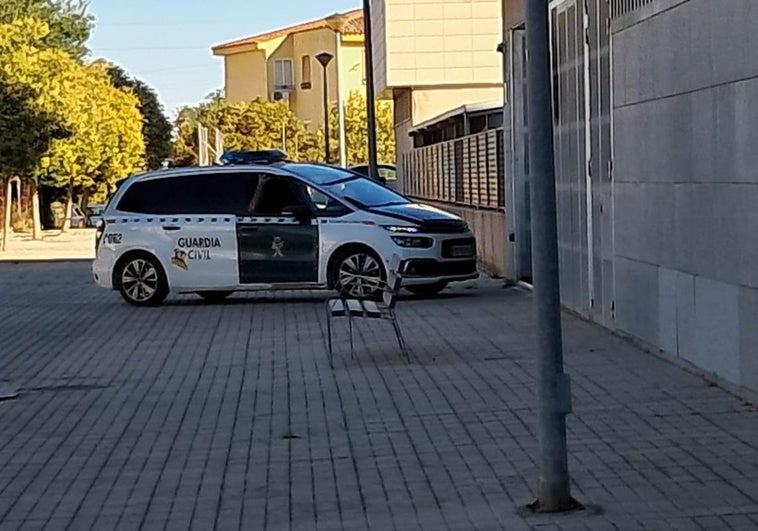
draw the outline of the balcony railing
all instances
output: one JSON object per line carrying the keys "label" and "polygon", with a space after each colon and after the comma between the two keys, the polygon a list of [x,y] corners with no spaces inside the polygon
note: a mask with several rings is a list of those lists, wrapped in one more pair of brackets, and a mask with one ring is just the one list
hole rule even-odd
{"label": "balcony railing", "polygon": [[411,152],[404,154],[402,161],[404,192],[411,197],[477,208],[502,209],[505,205],[504,183],[505,177],[505,167],[503,147],[503,129],[495,129],[480,133],[415,149]]}

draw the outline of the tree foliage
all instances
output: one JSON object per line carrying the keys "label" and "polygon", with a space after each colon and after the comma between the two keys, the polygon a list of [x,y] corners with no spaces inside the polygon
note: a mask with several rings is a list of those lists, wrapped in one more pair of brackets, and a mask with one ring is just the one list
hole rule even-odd
{"label": "tree foliage", "polygon": [[[309,133],[303,123],[284,102],[270,102],[259,99],[243,103],[231,104],[215,93],[199,105],[180,109],[175,125],[177,135],[174,143],[173,158],[175,166],[197,165],[198,141],[197,135],[198,123],[210,129],[218,128],[224,136],[224,147],[226,151],[243,150],[283,149],[293,161],[324,162],[324,129]],[[367,163],[366,97],[354,91],[345,104],[345,122],[347,161],[349,165]],[[377,102],[377,146],[379,162],[395,163],[395,146],[393,122],[393,111],[391,102]],[[330,161],[339,161],[339,138],[337,108],[333,105],[330,110]]]}
{"label": "tree foliage", "polygon": [[33,105],[36,94],[30,87],[12,85],[0,77],[0,177],[31,174],[39,164],[42,157],[48,150],[53,139],[66,137],[69,133],[61,125],[57,117]]}
{"label": "tree foliage", "polygon": [[49,32],[45,23],[31,19],[19,19],[10,24],[0,25],[0,77],[6,84],[26,91],[28,109],[40,117],[47,117],[55,123],[54,130],[66,130],[67,136],[55,135],[33,169],[20,175],[34,178],[38,183],[56,187],[89,186],[112,182],[142,167],[144,156],[144,143],[141,130],[142,117],[138,109],[138,100],[132,93],[113,88],[106,71],[101,64],[82,65],[65,51],[41,46]]}
{"label": "tree foliage", "polygon": [[[368,163],[367,99],[363,93],[353,91],[345,103],[345,130],[347,165],[350,166]],[[396,152],[394,130],[394,113],[392,101],[377,101],[375,108],[377,152],[378,163],[394,164],[396,159]],[[332,106],[330,110],[330,158],[334,161],[339,161],[339,136],[337,106]]]}
{"label": "tree foliage", "polygon": [[139,109],[143,117],[142,129],[145,145],[148,169],[159,169],[164,161],[171,156],[172,125],[165,115],[163,106],[159,101],[156,92],[142,81],[130,76],[120,67],[112,65],[107,68],[114,87],[122,89],[129,89],[139,98]]}
{"label": "tree foliage", "polygon": [[38,44],[42,47],[64,50],[77,59],[82,59],[88,52],[86,45],[93,28],[93,17],[87,13],[88,2],[81,0],[1,0],[0,5],[0,24],[8,24],[21,19],[34,19],[45,23],[48,28],[47,34],[39,40]]}
{"label": "tree foliage", "polygon": [[264,101],[259,99],[244,103],[230,104],[219,98],[212,98],[195,107],[186,107],[180,110],[175,124],[177,136],[174,145],[173,161],[176,166],[197,165],[198,144],[197,127],[199,123],[210,129],[218,128],[224,136],[224,147],[225,151],[244,150],[282,149],[294,160],[310,160],[318,156],[319,144],[323,145],[318,136],[308,132],[303,124],[285,103]]}

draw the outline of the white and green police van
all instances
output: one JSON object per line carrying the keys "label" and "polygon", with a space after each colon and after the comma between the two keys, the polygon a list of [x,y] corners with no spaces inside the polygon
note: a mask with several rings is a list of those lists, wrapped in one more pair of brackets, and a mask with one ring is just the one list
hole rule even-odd
{"label": "white and green police van", "polygon": [[160,304],[170,293],[195,293],[209,300],[221,300],[236,291],[266,289],[339,288],[352,298],[372,297],[381,291],[391,257],[397,253],[406,263],[403,287],[416,294],[433,295],[450,283],[477,277],[476,242],[464,220],[435,208],[415,203],[382,185],[349,170],[324,165],[287,162],[282,152],[239,152],[224,155],[225,165],[162,170],[132,176],[122,182],[103,212],[97,236],[97,254],[93,266],[94,280],[102,287],[117,290],[130,303],[143,306]]}

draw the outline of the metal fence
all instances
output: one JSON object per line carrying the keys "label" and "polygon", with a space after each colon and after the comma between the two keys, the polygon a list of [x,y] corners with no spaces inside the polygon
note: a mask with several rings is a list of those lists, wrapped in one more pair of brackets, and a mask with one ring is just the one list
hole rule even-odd
{"label": "metal fence", "polygon": [[504,182],[505,176],[505,164],[503,146],[503,129],[495,129],[480,133],[415,149],[411,152],[404,154],[402,161],[404,192],[413,197],[479,208],[501,209],[505,206]]}
{"label": "metal fence", "polygon": [[611,17],[614,18],[620,17],[632,12],[646,5],[653,3],[654,0],[611,0]]}

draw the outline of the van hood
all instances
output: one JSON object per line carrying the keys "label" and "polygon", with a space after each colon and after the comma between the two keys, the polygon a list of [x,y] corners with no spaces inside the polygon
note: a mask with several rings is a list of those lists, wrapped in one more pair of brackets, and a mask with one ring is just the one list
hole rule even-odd
{"label": "van hood", "polygon": [[413,203],[383,206],[370,208],[370,212],[404,221],[416,224],[420,227],[422,232],[464,232],[468,230],[468,226],[464,220],[455,215],[437,208],[428,205]]}

